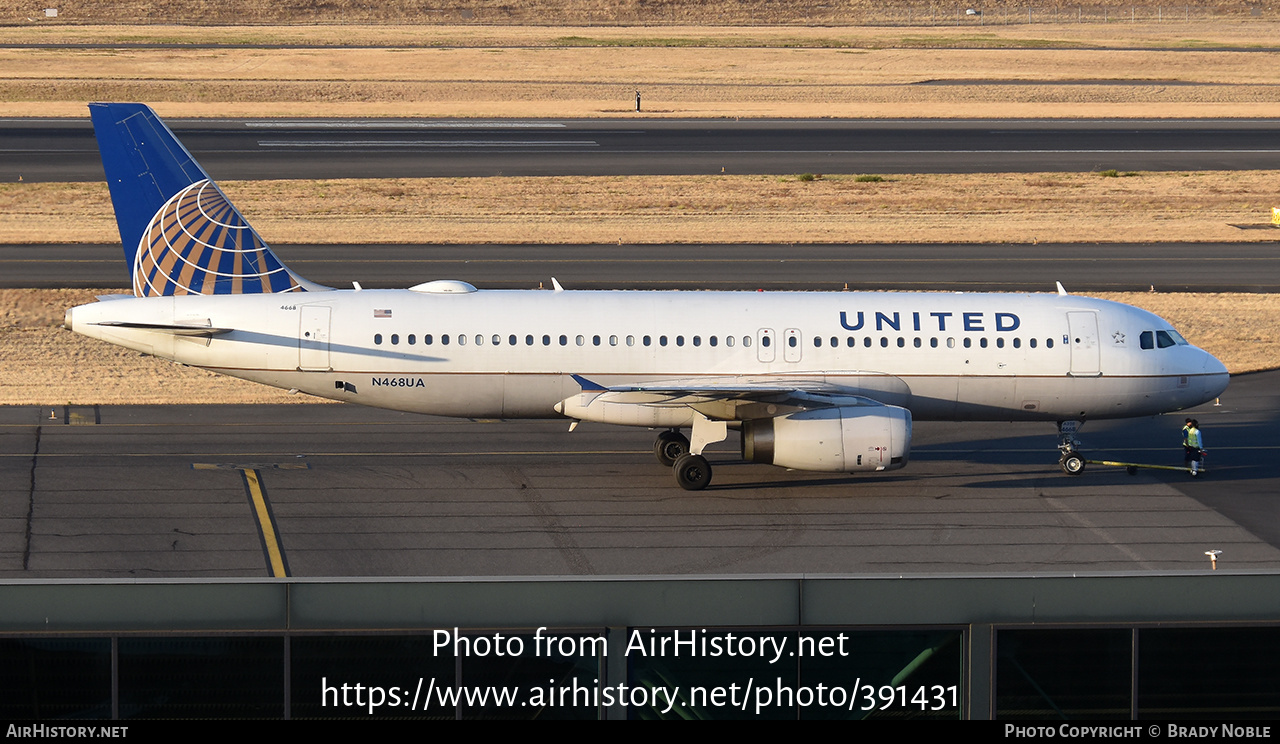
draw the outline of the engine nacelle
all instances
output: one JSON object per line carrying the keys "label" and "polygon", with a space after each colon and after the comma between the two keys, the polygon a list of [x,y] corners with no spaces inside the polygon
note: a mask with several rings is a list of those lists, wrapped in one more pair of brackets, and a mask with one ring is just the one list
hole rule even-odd
{"label": "engine nacelle", "polygon": [[746,460],[808,471],[845,472],[889,470],[904,467],[908,461],[912,427],[910,411],[894,406],[858,406],[803,411],[774,418],[750,420],[743,423],[742,454]]}

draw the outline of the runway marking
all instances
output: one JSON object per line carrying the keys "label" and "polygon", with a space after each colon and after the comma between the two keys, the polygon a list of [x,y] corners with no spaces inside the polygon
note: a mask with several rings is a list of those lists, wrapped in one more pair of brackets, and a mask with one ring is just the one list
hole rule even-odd
{"label": "runway marking", "polygon": [[276,468],[281,469],[309,469],[309,465],[301,463],[239,465],[222,463],[192,463],[192,469],[202,470],[213,469],[234,469],[240,472],[247,496],[255,519],[255,523],[263,549],[269,575],[276,578],[289,577],[290,572],[276,521],[262,481],[260,469]]}
{"label": "runway marking", "polygon": [[221,463],[192,463],[192,469],[199,470],[224,469],[247,470],[276,469],[311,469],[308,463],[255,463],[243,464]]}
{"label": "runway marking", "polygon": [[259,534],[268,563],[269,573],[272,577],[288,577],[290,573],[283,551],[277,525],[263,486],[259,471],[255,469],[240,469],[241,473],[250,502],[255,514]]}

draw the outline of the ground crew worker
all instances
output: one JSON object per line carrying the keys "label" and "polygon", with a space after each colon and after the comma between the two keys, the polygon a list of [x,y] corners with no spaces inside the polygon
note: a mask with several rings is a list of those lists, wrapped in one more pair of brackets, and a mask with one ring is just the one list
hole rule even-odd
{"label": "ground crew worker", "polygon": [[1184,426],[1181,431],[1181,435],[1183,446],[1187,446],[1188,432],[1193,420],[1189,417],[1184,420]]}
{"label": "ground crew worker", "polygon": [[1196,420],[1190,419],[1184,431],[1184,462],[1187,466],[1192,477],[1198,477],[1200,465],[1204,454],[1203,445],[1203,439]]}

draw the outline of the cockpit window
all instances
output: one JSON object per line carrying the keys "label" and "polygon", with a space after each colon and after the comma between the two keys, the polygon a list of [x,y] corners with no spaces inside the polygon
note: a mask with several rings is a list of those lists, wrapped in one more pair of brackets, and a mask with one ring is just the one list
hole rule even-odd
{"label": "cockpit window", "polygon": [[1154,339],[1154,333],[1151,331],[1143,331],[1140,335],[1140,348],[1144,350],[1149,350],[1155,348]]}
{"label": "cockpit window", "polygon": [[1190,345],[1176,330],[1170,329],[1166,333],[1171,337],[1177,345]]}
{"label": "cockpit window", "polygon": [[1176,345],[1177,342],[1171,337],[1170,332],[1161,330],[1156,332],[1157,344],[1159,348],[1166,348]]}

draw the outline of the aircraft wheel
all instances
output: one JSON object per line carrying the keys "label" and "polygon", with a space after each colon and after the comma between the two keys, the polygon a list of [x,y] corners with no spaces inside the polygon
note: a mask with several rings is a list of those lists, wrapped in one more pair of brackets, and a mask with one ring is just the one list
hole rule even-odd
{"label": "aircraft wheel", "polygon": [[1078,452],[1069,452],[1064,455],[1060,461],[1061,468],[1066,474],[1074,476],[1078,475],[1085,469],[1085,460]]}
{"label": "aircraft wheel", "polygon": [[688,453],[690,445],[689,440],[678,431],[674,430],[667,430],[662,432],[657,436],[654,446],[654,454],[658,461],[665,467],[672,467],[680,457]]}
{"label": "aircraft wheel", "polygon": [[711,482],[711,469],[706,459],[699,455],[685,454],[674,463],[673,470],[677,483],[685,490],[695,491],[704,489]]}
{"label": "aircraft wheel", "polygon": [[1129,476],[1133,476],[1137,474],[1139,469],[1134,466],[1129,466],[1125,469]]}

